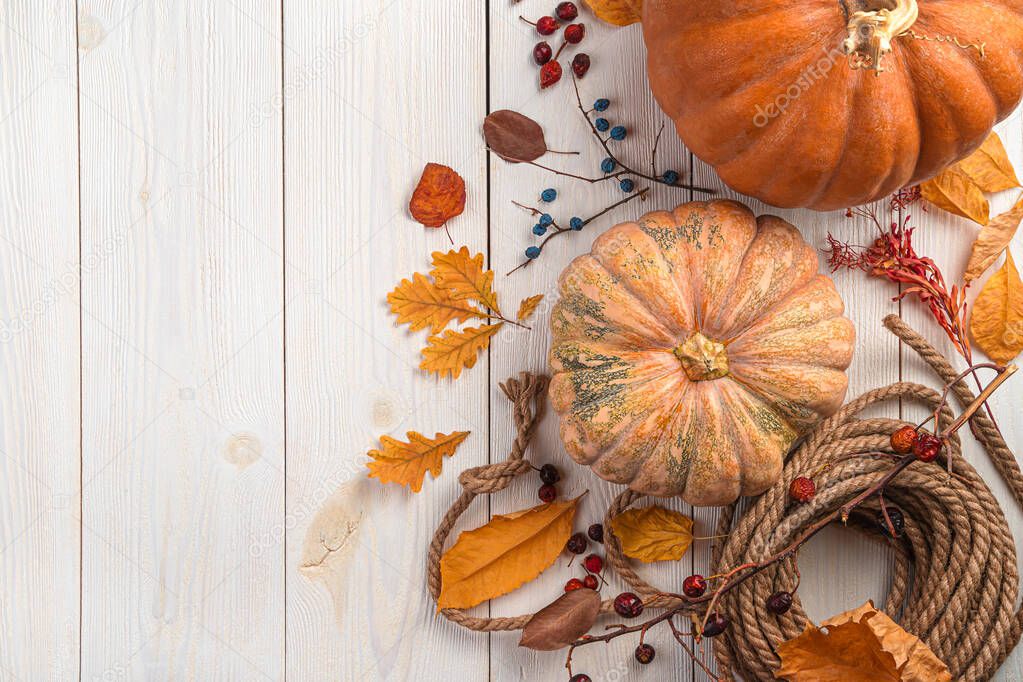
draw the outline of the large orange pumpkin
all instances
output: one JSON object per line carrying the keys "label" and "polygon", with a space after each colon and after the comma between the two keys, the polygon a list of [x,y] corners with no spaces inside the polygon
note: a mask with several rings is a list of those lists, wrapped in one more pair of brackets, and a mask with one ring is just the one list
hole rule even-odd
{"label": "large orange pumpkin", "polygon": [[930,178],[979,147],[995,123],[1014,111],[1023,93],[1023,0],[879,0],[644,0],[642,14],[651,90],[691,151],[716,169],[723,181],[736,190],[778,206],[827,210],[862,204]]}
{"label": "large orange pumpkin", "polygon": [[569,454],[604,478],[652,495],[678,495],[696,505],[720,505],[767,490],[779,477],[785,453],[797,437],[842,404],[848,383],[844,372],[852,357],[854,330],[830,278],[818,273],[817,255],[794,227],[774,215],[756,218],[748,208],[732,201],[684,204],[673,211],[650,212],[633,223],[619,224],[595,240],[591,253],[575,259],[560,276],[560,299],[552,311],[551,402],[561,418],[561,436]]}

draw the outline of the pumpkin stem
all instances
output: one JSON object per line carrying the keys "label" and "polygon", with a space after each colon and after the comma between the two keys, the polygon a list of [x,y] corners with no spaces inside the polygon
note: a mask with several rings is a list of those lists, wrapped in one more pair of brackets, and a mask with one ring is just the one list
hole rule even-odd
{"label": "pumpkin stem", "polygon": [[729,372],[728,361],[725,346],[720,343],[709,339],[699,332],[694,332],[682,343],[673,349],[673,354],[677,357],[690,380],[695,381],[712,380],[726,376]]}
{"label": "pumpkin stem", "polygon": [[844,42],[844,52],[851,57],[850,64],[852,68],[870,69],[878,73],[885,71],[883,67],[883,58],[892,50],[891,41],[908,33],[918,17],[919,12],[917,0],[878,0],[875,4],[887,5],[876,9],[855,11],[849,15],[847,27],[849,35]]}

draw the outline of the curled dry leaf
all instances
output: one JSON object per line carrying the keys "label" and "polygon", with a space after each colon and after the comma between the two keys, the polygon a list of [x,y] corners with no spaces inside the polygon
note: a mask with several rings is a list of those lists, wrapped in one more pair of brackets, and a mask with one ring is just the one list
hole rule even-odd
{"label": "curled dry leaf", "polygon": [[985,192],[998,192],[1020,186],[1019,182],[1002,142],[997,134],[992,132],[980,147],[972,154],[958,163],[959,168],[969,177]]}
{"label": "curled dry leaf", "polygon": [[557,559],[570,536],[579,498],[571,500],[554,502],[511,514],[494,516],[488,524],[474,530],[462,532],[455,543],[441,558],[441,590],[438,600],[438,608],[470,608],[487,600],[505,594],[534,579]]}
{"label": "curled dry leaf", "polygon": [[985,226],[989,220],[989,204],[981,189],[957,164],[945,170],[936,177],[920,184],[922,197],[942,210],[970,219]]}
{"label": "curled dry leaf", "polygon": [[441,473],[443,457],[452,455],[470,432],[456,432],[449,434],[436,433],[432,440],[415,431],[408,431],[407,436],[409,442],[405,443],[385,435],[380,437],[382,450],[371,450],[366,454],[374,460],[367,463],[370,478],[376,477],[383,483],[397,483],[408,486],[414,494],[420,492],[427,470],[435,478]]}
{"label": "curled dry leaf", "polygon": [[483,134],[488,147],[507,161],[514,163],[535,161],[548,151],[542,127],[534,120],[520,113],[509,110],[499,110],[488,115],[484,121]]}
{"label": "curled dry leaf", "polygon": [[1006,365],[1023,351],[1023,284],[1010,252],[1006,250],[1006,262],[984,285],[974,305],[970,321],[970,331],[978,346],[995,362]]}
{"label": "curled dry leaf", "polygon": [[946,665],[918,638],[903,629],[869,601],[863,606],[825,621],[822,625],[827,631],[808,625],[802,634],[779,645],[777,649],[782,664],[774,676],[792,682],[950,682],[951,676]]}
{"label": "curled dry leaf", "polygon": [[971,255],[964,275],[965,281],[969,282],[978,278],[988,269],[1009,245],[1023,219],[1023,194],[1012,208],[990,221],[988,225],[983,227],[973,245]]}
{"label": "curled dry leaf", "polygon": [[449,167],[441,164],[427,163],[409,204],[410,213],[414,219],[427,227],[437,228],[443,226],[447,221],[463,212],[466,200],[466,190],[464,181],[459,174]]}
{"label": "curled dry leaf", "polygon": [[618,26],[625,26],[641,21],[642,15],[642,0],[586,0],[586,3],[598,18],[608,23]]}
{"label": "curled dry leaf", "polygon": [[586,634],[595,622],[600,610],[601,600],[598,593],[591,589],[578,589],[566,593],[533,615],[523,630],[519,646],[541,651],[553,651],[569,646],[573,641]]}
{"label": "curled dry leaf", "polygon": [[520,303],[516,318],[518,321],[523,321],[529,318],[535,311],[537,307],[544,297],[541,293],[524,299]]}
{"label": "curled dry leaf", "polygon": [[656,505],[639,509],[629,509],[611,520],[612,531],[620,543],[624,554],[644,562],[650,562],[680,559],[691,545],[693,538],[692,532],[693,520],[680,513]]}

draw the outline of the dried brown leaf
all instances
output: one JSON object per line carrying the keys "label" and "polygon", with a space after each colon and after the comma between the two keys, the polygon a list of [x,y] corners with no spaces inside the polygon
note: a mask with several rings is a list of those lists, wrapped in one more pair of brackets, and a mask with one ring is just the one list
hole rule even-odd
{"label": "dried brown leaf", "polygon": [[514,163],[534,161],[548,152],[542,127],[534,120],[520,113],[509,110],[499,110],[487,115],[483,125],[483,134],[488,147],[507,161]]}
{"label": "dried brown leaf", "polygon": [[623,553],[628,557],[648,562],[680,559],[690,547],[693,537],[692,532],[693,520],[680,513],[656,505],[638,509],[629,509],[611,520],[612,531],[621,544]]}
{"label": "dried brown leaf", "polygon": [[394,290],[388,293],[387,298],[392,313],[396,315],[400,324],[409,324],[411,332],[429,327],[432,334],[437,334],[453,320],[461,323],[470,318],[485,318],[486,314],[475,309],[465,301],[455,299],[448,290],[440,287],[420,273],[414,273],[413,280],[404,279]]}
{"label": "dried brown leaf", "polygon": [[488,347],[491,339],[503,323],[499,323],[466,328],[458,331],[448,329],[443,335],[429,337],[427,346],[421,351],[423,358],[420,365],[421,369],[435,373],[440,377],[449,376],[455,379],[459,377],[463,368],[471,368],[475,365],[479,353]]}
{"label": "dried brown leaf", "polygon": [[483,269],[484,255],[480,253],[470,257],[467,247],[463,246],[458,251],[436,252],[432,254],[434,268],[431,273],[438,286],[448,290],[454,300],[473,300],[500,315],[497,297],[492,288],[494,277],[493,271]]}
{"label": "dried brown leaf", "polygon": [[996,217],[983,227],[973,245],[971,255],[964,276],[967,283],[980,277],[994,262],[1009,245],[1023,219],[1023,194],[1014,206],[1008,211]]}
{"label": "dried brown leaf", "polygon": [[962,171],[968,176],[985,192],[997,192],[1021,186],[1002,142],[996,133],[992,132],[980,147],[972,154],[957,164]]}
{"label": "dried brown leaf", "polygon": [[535,311],[537,307],[544,297],[541,293],[524,299],[520,303],[516,318],[519,321],[523,321],[530,317]]}
{"label": "dried brown leaf", "polygon": [[600,610],[601,602],[599,594],[594,590],[585,588],[567,592],[550,604],[534,614],[524,628],[518,645],[540,651],[552,651],[566,647],[589,631],[595,622]]}
{"label": "dried brown leaf", "polygon": [[942,210],[967,218],[984,226],[988,223],[990,210],[988,201],[978,185],[964,172],[954,164],[936,177],[921,184],[922,197]]}
{"label": "dried brown leaf", "polygon": [[452,455],[470,432],[456,432],[449,434],[437,433],[432,439],[410,430],[406,435],[410,442],[405,443],[385,435],[380,437],[382,450],[371,450],[366,454],[374,460],[367,463],[370,478],[376,477],[383,483],[396,483],[408,486],[414,494],[420,491],[427,471],[435,478],[441,473],[443,457]]}
{"label": "dried brown leaf", "polygon": [[1010,252],[1006,250],[1006,262],[984,285],[974,305],[970,321],[970,332],[977,344],[991,359],[1000,364],[1007,364],[1023,351],[1023,284]]}
{"label": "dried brown leaf", "polygon": [[586,0],[586,3],[598,18],[608,23],[618,26],[625,26],[641,21],[642,15],[642,0]]}
{"label": "dried brown leaf", "polygon": [[464,210],[466,199],[465,183],[459,174],[449,167],[441,164],[427,163],[409,204],[409,209],[413,218],[427,227],[438,228],[444,225],[451,218],[461,214]]}

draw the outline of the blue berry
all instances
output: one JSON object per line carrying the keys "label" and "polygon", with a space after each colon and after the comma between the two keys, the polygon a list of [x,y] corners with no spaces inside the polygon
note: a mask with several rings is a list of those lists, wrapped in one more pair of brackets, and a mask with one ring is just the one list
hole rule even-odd
{"label": "blue berry", "polygon": [[634,180],[627,178],[621,180],[620,187],[622,191],[627,193],[633,191],[634,187]]}
{"label": "blue berry", "polygon": [[610,173],[614,171],[616,167],[616,162],[611,158],[609,157],[604,159],[601,163],[601,170],[605,173]]}
{"label": "blue berry", "polygon": [[543,191],[540,196],[542,201],[547,202],[553,202],[557,197],[557,191],[552,188],[548,188]]}
{"label": "blue berry", "polygon": [[627,129],[623,126],[616,126],[610,130],[610,134],[611,138],[618,141],[624,140],[627,134]]}
{"label": "blue berry", "polygon": [[572,217],[570,221],[570,225],[571,229],[578,231],[583,229],[584,223],[582,219],[578,217]]}
{"label": "blue berry", "polygon": [[679,179],[679,175],[676,171],[672,170],[666,170],[662,175],[662,180],[664,184],[669,185],[674,185],[678,183]]}
{"label": "blue berry", "polygon": [[530,259],[536,259],[541,254],[541,249],[537,246],[531,246],[525,249],[525,253],[526,257]]}
{"label": "blue berry", "polygon": [[540,224],[535,224],[532,229],[533,234],[537,236],[541,236],[545,235],[547,231],[546,227]]}
{"label": "blue berry", "polygon": [[607,131],[610,127],[610,122],[606,119],[601,117],[594,120],[594,124],[597,130],[603,132]]}
{"label": "blue berry", "polygon": [[610,101],[606,98],[598,98],[594,103],[593,108],[597,111],[603,112],[608,109],[610,105]]}
{"label": "blue berry", "polygon": [[550,226],[553,222],[553,217],[549,214],[545,213],[540,216],[539,220],[539,224],[544,227]]}

